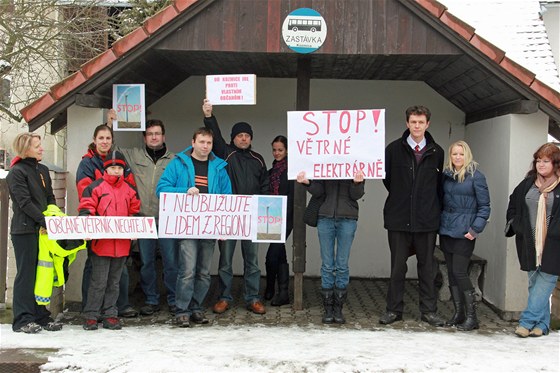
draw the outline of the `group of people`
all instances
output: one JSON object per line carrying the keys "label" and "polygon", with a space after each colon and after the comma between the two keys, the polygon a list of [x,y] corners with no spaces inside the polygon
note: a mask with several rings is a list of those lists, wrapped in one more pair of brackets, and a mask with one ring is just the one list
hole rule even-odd
{"label": "group of people", "polygon": [[[444,167],[444,152],[428,131],[431,114],[427,107],[413,106],[406,110],[406,132],[386,147],[384,184],[388,192],[383,214],[391,255],[391,270],[385,311],[378,322],[387,325],[402,319],[404,287],[409,255],[417,255],[421,319],[433,326],[454,326],[463,331],[477,329],[476,294],[468,276],[468,268],[477,237],[484,229],[490,214],[490,199],[485,176],[479,171],[467,142],[458,141],[451,144]],[[278,135],[272,142],[273,166],[268,171],[263,157],[252,149],[253,131],[247,122],[233,124],[229,143],[224,139],[209,100],[203,100],[204,126],[194,132],[190,146],[177,154],[170,152],[165,145],[165,127],[160,120],[147,120],[143,147],[126,149],[114,147],[111,123],[116,113],[109,111],[108,123],[95,128],[92,142],[78,167],[77,182],[80,215],[109,216],[158,216],[158,196],[166,192],[197,194],[271,194],[288,196],[287,238],[292,230],[294,181],[287,178],[287,138]],[[515,235],[521,269],[529,273],[529,300],[515,332],[520,337],[547,335],[550,324],[549,299],[560,273],[560,226],[558,222],[560,193],[560,149],[551,143],[542,145],[533,156],[532,168],[510,197],[507,216],[506,236]],[[53,331],[62,329],[62,324],[54,321],[45,307],[37,304],[34,298],[35,269],[37,265],[38,235],[45,234],[45,209],[55,201],[48,169],[40,163],[43,151],[40,136],[25,132],[16,137],[13,148],[16,155],[7,178],[13,209],[11,233],[17,267],[14,285],[13,331],[35,333],[43,329]],[[161,254],[169,310],[179,327],[209,323],[202,306],[210,286],[210,267],[216,239],[138,239],[141,262],[141,285],[146,298],[141,314],[150,315],[161,310],[156,264],[157,251]],[[342,310],[346,300],[350,274],[348,262],[357,224],[360,200],[364,194],[364,174],[358,171],[351,180],[310,180],[301,171],[296,179],[313,197],[322,201],[318,211],[317,227],[321,258],[321,291],[324,306],[323,323],[346,323]],[[126,239],[98,239],[88,241],[88,254],[82,282],[84,330],[96,330],[100,321],[106,329],[121,329],[120,317],[135,317],[139,313],[128,303],[128,275],[125,264],[132,242]],[[266,258],[266,287],[263,298],[275,306],[289,304],[289,269],[284,244],[274,243],[269,246]],[[240,240],[244,270],[244,299],[247,309],[257,314],[267,312],[260,294],[260,271],[258,263],[258,245],[249,240]],[[226,312],[232,304],[233,257],[237,240],[219,240],[219,299],[211,309],[218,314]],[[438,315],[435,279],[437,270],[434,254],[438,233],[440,246],[445,256],[455,313],[447,321]]]}

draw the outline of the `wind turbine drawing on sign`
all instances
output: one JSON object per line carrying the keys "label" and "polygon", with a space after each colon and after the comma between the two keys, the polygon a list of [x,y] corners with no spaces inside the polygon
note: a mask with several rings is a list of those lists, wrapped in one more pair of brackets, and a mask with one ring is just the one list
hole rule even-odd
{"label": "wind turbine drawing on sign", "polygon": [[124,98],[125,112],[125,120],[128,124],[129,119],[128,115],[129,113],[128,106],[128,100],[129,94],[131,97],[135,93],[134,91],[130,92],[132,90],[136,88],[138,88],[134,86],[129,86],[123,91],[122,92],[117,99],[117,104],[123,102],[123,98]]}

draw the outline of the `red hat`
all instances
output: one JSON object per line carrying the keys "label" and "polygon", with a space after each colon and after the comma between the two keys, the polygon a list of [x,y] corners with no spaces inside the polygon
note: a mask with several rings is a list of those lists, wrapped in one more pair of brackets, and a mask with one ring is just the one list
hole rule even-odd
{"label": "red hat", "polygon": [[126,160],[123,154],[117,151],[112,151],[112,152],[108,154],[104,163],[103,164],[104,169],[105,169],[111,166],[119,166],[123,168],[124,169],[126,169]]}

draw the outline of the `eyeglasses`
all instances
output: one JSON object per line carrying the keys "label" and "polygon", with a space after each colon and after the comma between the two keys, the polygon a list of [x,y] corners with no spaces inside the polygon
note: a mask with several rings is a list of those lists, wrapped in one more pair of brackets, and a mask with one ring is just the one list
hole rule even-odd
{"label": "eyeglasses", "polygon": [[149,137],[155,136],[155,137],[163,135],[162,134],[162,132],[146,132],[146,136]]}

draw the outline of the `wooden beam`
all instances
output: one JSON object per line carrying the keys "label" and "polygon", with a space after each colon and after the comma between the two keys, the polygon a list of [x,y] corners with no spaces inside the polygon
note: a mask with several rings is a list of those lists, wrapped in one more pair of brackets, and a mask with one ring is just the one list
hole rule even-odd
{"label": "wooden beam", "polygon": [[472,113],[468,113],[466,116],[466,124],[477,122],[482,120],[494,118],[500,116],[511,114],[531,114],[537,112],[539,109],[539,105],[538,101],[528,100],[519,100],[497,106],[487,109]]}
{"label": "wooden beam", "polygon": [[102,97],[90,94],[75,94],[75,104],[79,106],[91,108],[112,108],[112,99],[106,97]]}
{"label": "wooden beam", "polygon": [[[294,193],[293,256],[294,288],[294,293],[293,310],[303,310],[303,275],[305,271],[306,257],[306,226],[303,221],[303,217],[306,205],[306,188],[300,184],[296,182]],[[300,111],[305,110],[309,110],[310,92],[311,60],[311,56],[299,56],[297,66],[297,82],[296,105],[296,110]]]}
{"label": "wooden beam", "polygon": [[61,130],[66,127],[68,121],[67,118],[67,110],[65,110],[61,113],[51,121],[50,131],[52,135],[54,135]]}
{"label": "wooden beam", "polygon": [[555,138],[555,139],[560,141],[560,122],[555,121],[551,118],[549,118],[548,133]]}

